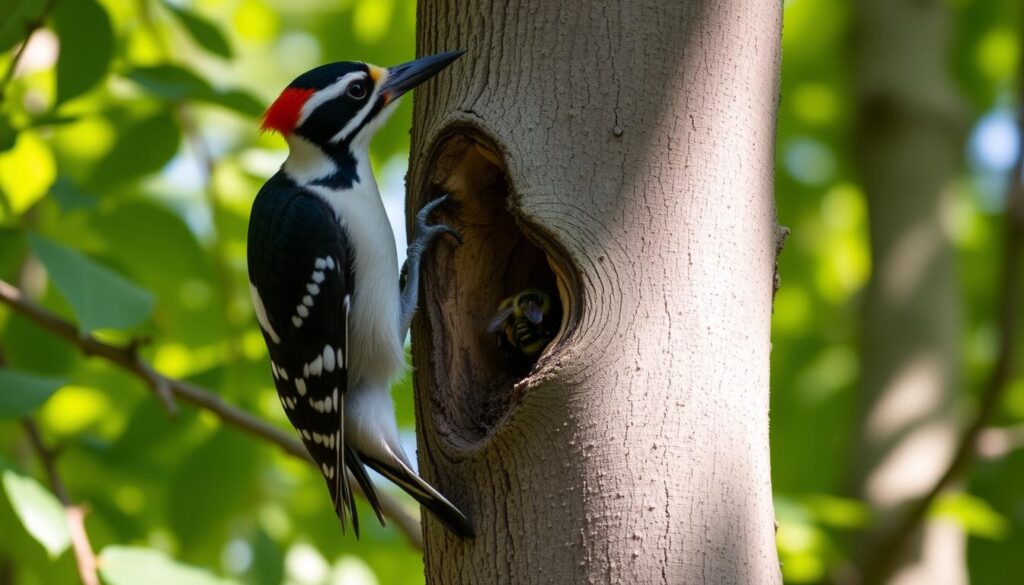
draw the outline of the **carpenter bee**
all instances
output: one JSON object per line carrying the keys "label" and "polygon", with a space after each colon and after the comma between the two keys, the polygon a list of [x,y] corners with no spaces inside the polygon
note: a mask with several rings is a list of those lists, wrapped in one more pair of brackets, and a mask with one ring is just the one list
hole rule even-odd
{"label": "carpenter bee", "polygon": [[518,294],[507,298],[499,305],[497,313],[488,326],[488,332],[496,335],[498,346],[517,370],[524,373],[534,364],[557,332],[561,319],[561,306],[547,293],[538,289],[526,289]]}

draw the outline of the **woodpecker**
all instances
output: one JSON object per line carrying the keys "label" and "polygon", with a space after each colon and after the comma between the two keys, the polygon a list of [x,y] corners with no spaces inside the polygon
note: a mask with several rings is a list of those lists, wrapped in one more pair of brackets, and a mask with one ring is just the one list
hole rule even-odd
{"label": "woodpecker", "polygon": [[503,300],[488,327],[488,332],[496,335],[498,345],[517,373],[526,373],[538,359],[541,353],[555,336],[561,320],[561,308],[548,293],[539,289],[527,289]]}
{"label": "woodpecker", "polygon": [[428,215],[445,201],[445,196],[431,201],[418,213],[405,268],[404,288],[400,289],[395,240],[369,163],[369,140],[395,109],[401,95],[443,70],[462,54],[463,50],[433,55],[387,69],[360,62],[338,62],[317,67],[297,77],[265,112],[261,129],[281,133],[290,151],[280,170],[262,187],[253,202],[248,231],[248,266],[252,303],[269,352],[271,373],[285,412],[326,481],[343,529],[348,515],[358,536],[358,519],[346,467],[357,482],[383,525],[382,509],[364,464],[404,489],[452,531],[467,538],[474,534],[469,520],[437,490],[417,476],[401,446],[390,391],[391,382],[406,368],[403,345],[415,310],[421,257],[435,239],[448,233],[461,243],[458,233],[446,226],[427,224]]}

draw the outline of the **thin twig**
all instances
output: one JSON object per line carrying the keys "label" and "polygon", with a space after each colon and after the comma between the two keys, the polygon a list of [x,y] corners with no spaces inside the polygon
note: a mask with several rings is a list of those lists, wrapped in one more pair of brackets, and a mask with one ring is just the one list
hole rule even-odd
{"label": "thin twig", "polygon": [[22,423],[32,446],[43,466],[52,490],[64,508],[73,551],[76,559],[77,570],[83,585],[101,585],[97,572],[97,560],[86,530],[84,521],[86,512],[84,507],[72,504],[67,490],[57,470],[53,452],[46,447],[35,423],[27,417]]}
{"label": "thin twig", "polygon": [[[6,72],[0,83],[0,103],[5,99],[7,88],[14,78],[17,68],[33,34],[42,27],[46,18],[54,5],[54,0],[48,0],[42,11],[37,19],[31,22],[27,23],[25,38],[16,51]],[[18,8],[15,6],[12,10],[12,12]]]}
{"label": "thin twig", "polygon": [[[997,410],[1012,377],[1019,303],[1024,296],[1022,265],[1024,250],[1024,150],[1022,149],[1013,168],[1008,190],[1005,218],[1005,238],[998,315],[999,335],[998,354],[983,390],[981,404],[973,419],[962,435],[954,455],[946,469],[927,494],[910,505],[907,512],[889,529],[884,531],[876,538],[863,566],[862,583],[881,583],[901,557],[934,502],[949,485],[966,473],[978,456],[977,444],[980,435],[986,429]],[[1019,130],[1024,133],[1024,106],[1019,116]]]}
{"label": "thin twig", "polygon": [[[80,335],[75,326],[26,299],[17,288],[0,279],[0,302],[38,325],[77,346],[85,355],[100,357],[134,374],[149,384],[157,383],[167,388],[176,398],[212,412],[223,422],[276,445],[289,454],[313,463],[304,446],[295,438],[262,420],[234,406],[228,404],[212,392],[189,382],[167,377],[160,374],[128,347],[118,347],[101,341],[90,335]],[[407,513],[397,501],[383,493],[377,492],[386,517],[397,525],[413,546],[422,549],[422,538],[419,521]],[[357,487],[357,493],[363,495],[354,479],[351,484]]]}

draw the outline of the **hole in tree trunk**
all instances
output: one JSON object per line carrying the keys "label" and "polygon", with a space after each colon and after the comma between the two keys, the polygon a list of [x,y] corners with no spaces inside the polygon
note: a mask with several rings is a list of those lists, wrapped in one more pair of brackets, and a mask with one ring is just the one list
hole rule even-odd
{"label": "hole in tree trunk", "polygon": [[[425,266],[424,308],[430,345],[430,364],[419,364],[436,386],[428,395],[439,428],[455,442],[467,446],[485,437],[510,411],[517,402],[517,383],[537,370],[565,334],[571,290],[566,284],[568,271],[554,267],[565,266],[560,253],[542,231],[516,215],[517,199],[500,156],[485,137],[463,127],[440,138],[429,167],[431,174],[420,202],[427,202],[447,192],[451,198],[439,211],[437,219],[459,230],[465,240],[461,246],[437,245],[434,259]],[[539,325],[513,316],[494,332],[488,328],[496,319],[502,301],[534,288],[551,301]],[[532,309],[529,292],[516,306]],[[498,341],[508,333],[513,343]]]}

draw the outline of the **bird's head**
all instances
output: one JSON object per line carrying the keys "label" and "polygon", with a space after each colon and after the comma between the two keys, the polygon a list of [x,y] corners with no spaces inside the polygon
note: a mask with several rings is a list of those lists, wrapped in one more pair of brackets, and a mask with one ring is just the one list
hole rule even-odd
{"label": "bird's head", "polygon": [[451,51],[425,57],[389,68],[384,68],[361,62],[336,62],[315,68],[297,77],[265,112],[261,128],[267,131],[275,131],[283,135],[294,150],[298,141],[311,143],[325,151],[345,150],[353,152],[366,148],[374,133],[392,112],[402,95],[441,71],[465,52]]}

